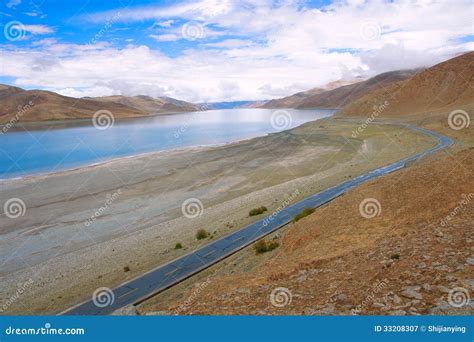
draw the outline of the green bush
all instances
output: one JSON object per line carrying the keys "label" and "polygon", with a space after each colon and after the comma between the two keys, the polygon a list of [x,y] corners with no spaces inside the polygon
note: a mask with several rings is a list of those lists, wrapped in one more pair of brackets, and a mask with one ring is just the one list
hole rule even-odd
{"label": "green bush", "polygon": [[264,239],[258,241],[254,244],[254,248],[257,255],[260,254],[276,249],[279,245],[279,243],[275,241],[268,242]]}
{"label": "green bush", "polygon": [[315,208],[304,208],[303,211],[298,214],[293,218],[293,222],[296,222],[301,219],[315,212]]}
{"label": "green bush", "polygon": [[208,237],[209,234],[208,233],[205,229],[199,229],[196,234],[197,241],[198,240],[200,240],[205,238]]}
{"label": "green bush", "polygon": [[263,212],[267,211],[267,208],[264,206],[262,206],[258,208],[255,208],[249,211],[249,216],[253,216],[262,214]]}
{"label": "green bush", "polygon": [[175,250],[180,249],[184,248],[183,247],[181,243],[176,243],[175,248]]}

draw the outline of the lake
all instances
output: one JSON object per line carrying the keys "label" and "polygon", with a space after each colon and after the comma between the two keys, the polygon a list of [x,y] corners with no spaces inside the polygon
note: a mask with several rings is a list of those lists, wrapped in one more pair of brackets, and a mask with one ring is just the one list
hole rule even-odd
{"label": "lake", "polygon": [[66,126],[54,124],[46,125],[41,129],[10,131],[0,135],[0,179],[12,178],[41,173],[50,173],[102,162],[115,158],[140,154],[149,152],[170,150],[179,148],[222,144],[255,137],[296,127],[306,122],[330,116],[335,112],[330,109],[297,110],[291,109],[280,110],[266,109],[225,109],[170,115],[165,115],[125,120],[115,121],[113,125],[96,128],[91,122],[71,123]]}

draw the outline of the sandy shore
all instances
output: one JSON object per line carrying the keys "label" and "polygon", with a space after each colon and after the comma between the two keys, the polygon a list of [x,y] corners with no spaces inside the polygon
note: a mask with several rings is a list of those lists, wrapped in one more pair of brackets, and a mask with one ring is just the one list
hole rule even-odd
{"label": "sandy shore", "polygon": [[[112,287],[207,242],[195,240],[196,229],[203,228],[214,233],[213,238],[224,235],[257,219],[248,217],[248,210],[263,205],[272,210],[298,189],[300,194],[295,201],[341,181],[425,149],[434,144],[429,138],[405,129],[388,126],[370,126],[354,139],[352,133],[358,124],[325,119],[304,125],[292,130],[223,146],[201,148],[155,153],[115,160],[102,164],[59,173],[0,182],[0,191],[2,202],[10,198],[20,198],[26,205],[25,215],[14,219],[0,216],[0,274],[1,278],[0,301],[9,304],[3,310],[8,313],[56,313],[71,305],[89,297],[96,288],[103,286]],[[181,207],[183,202],[191,198],[199,199],[203,207],[201,215],[194,218],[183,217]],[[27,281],[28,286],[16,300],[12,299]],[[173,249],[178,241],[186,248],[179,250]]]}

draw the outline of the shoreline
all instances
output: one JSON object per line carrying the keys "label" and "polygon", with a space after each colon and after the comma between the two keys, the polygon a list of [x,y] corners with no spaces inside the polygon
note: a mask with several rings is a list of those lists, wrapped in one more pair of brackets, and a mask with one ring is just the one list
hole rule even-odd
{"label": "shoreline", "polygon": [[[96,167],[104,166],[110,163],[122,160],[145,157],[154,155],[159,155],[167,153],[206,150],[218,147],[229,146],[233,144],[249,141],[253,139],[262,138],[273,134],[277,134],[293,130],[305,124],[325,119],[332,118],[334,114],[314,120],[308,121],[299,125],[285,130],[274,132],[265,133],[265,134],[252,137],[239,139],[220,143],[207,144],[201,145],[193,145],[162,150],[145,152],[136,154],[113,157],[109,159],[91,163],[87,163],[55,171],[42,171],[36,172],[22,176],[16,176],[5,178],[0,178],[0,184],[10,181],[27,180],[31,180],[35,178],[45,178],[45,177],[70,173]],[[166,115],[171,115],[190,114],[196,112],[182,112],[180,113],[175,113],[163,114]],[[132,119],[138,119],[136,118],[124,118],[125,120]],[[76,120],[87,120],[85,119],[73,119]],[[313,108],[310,110],[315,110],[319,108]]]}

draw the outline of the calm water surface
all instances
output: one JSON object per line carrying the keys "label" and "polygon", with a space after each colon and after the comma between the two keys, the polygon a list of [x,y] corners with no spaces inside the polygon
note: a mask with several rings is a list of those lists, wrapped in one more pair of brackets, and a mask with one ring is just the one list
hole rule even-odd
{"label": "calm water surface", "polygon": [[18,177],[40,173],[50,173],[105,161],[119,157],[135,155],[148,152],[168,150],[193,146],[221,144],[260,136],[301,125],[306,122],[333,115],[334,110],[286,110],[282,112],[266,109],[226,109],[184,114],[159,116],[122,121],[116,121],[114,125],[104,130],[99,130],[91,124],[84,124],[60,128],[56,125],[47,126],[40,130],[12,131],[0,135],[0,179]]}

